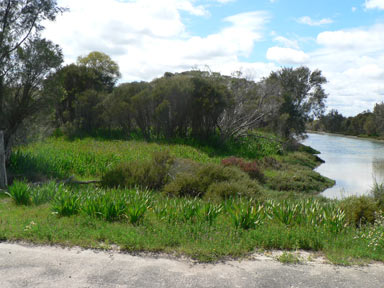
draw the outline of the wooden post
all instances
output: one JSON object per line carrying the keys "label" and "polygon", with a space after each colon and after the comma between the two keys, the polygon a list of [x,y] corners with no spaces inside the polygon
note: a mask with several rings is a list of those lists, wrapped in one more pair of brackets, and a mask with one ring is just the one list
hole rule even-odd
{"label": "wooden post", "polygon": [[7,185],[8,186],[7,182],[7,178],[5,162],[6,158],[5,152],[4,141],[4,135],[3,131],[0,130],[0,189],[6,189]]}

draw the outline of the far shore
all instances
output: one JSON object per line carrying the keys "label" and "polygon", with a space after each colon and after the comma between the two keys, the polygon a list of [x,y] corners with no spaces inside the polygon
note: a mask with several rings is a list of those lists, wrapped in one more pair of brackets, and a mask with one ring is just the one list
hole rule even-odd
{"label": "far shore", "polygon": [[333,133],[321,131],[307,130],[306,129],[306,133],[308,133],[324,135],[336,136],[348,138],[362,140],[367,140],[377,142],[384,143],[384,139],[376,138],[378,137],[369,136],[365,136],[363,135],[359,136],[349,135],[337,133]]}

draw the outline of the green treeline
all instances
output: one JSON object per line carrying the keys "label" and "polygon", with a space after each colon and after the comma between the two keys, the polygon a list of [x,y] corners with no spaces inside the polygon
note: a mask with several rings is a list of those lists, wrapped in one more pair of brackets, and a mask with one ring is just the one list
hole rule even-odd
{"label": "green treeline", "polygon": [[[241,73],[231,76],[204,71],[188,71],[174,74],[167,72],[161,77],[149,82],[136,82],[116,84],[120,74],[118,66],[108,55],[100,52],[93,52],[85,57],[79,57],[77,63],[58,68],[54,73],[50,73],[29,96],[29,103],[37,102],[29,107],[19,105],[17,93],[23,88],[10,83],[5,91],[10,95],[6,99],[6,118],[4,123],[14,130],[6,130],[9,144],[13,136],[15,140],[32,131],[32,123],[36,123],[37,128],[42,126],[41,118],[45,119],[44,125],[70,136],[83,135],[91,135],[96,131],[118,131],[127,137],[132,133],[140,134],[147,139],[157,139],[190,138],[198,140],[208,141],[213,138],[223,143],[228,140],[244,137],[251,129],[260,128],[274,132],[286,140],[305,133],[305,124],[310,118],[323,112],[326,95],[321,85],[327,81],[318,70],[311,72],[307,67],[291,68],[283,68],[258,82],[246,79]],[[22,109],[27,113],[20,113]]]}
{"label": "green treeline", "polygon": [[378,137],[380,138],[384,137],[384,103],[382,102],[380,103],[376,103],[374,107],[373,112],[368,111],[364,111],[355,116],[351,117],[345,117],[340,113],[336,110],[332,110],[327,114],[320,117],[319,119],[309,123],[307,127],[312,130],[325,132],[345,134],[345,135],[362,136]]}

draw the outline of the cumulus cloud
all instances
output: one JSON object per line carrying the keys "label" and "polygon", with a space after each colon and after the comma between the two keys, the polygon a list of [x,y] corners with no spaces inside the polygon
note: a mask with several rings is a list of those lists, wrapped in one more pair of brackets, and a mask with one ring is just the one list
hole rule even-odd
{"label": "cumulus cloud", "polygon": [[[74,62],[79,55],[84,55],[92,51],[101,51],[111,56],[119,65],[123,77],[122,81],[143,80],[150,80],[161,75],[167,71],[173,72],[186,70],[198,65],[208,65],[213,69],[219,71],[229,71],[231,66],[233,71],[245,66],[252,66],[252,63],[243,63],[238,60],[241,56],[248,56],[253,50],[255,43],[263,38],[263,29],[269,18],[268,13],[261,11],[256,11],[238,14],[224,18],[222,24],[223,28],[217,32],[203,37],[190,35],[187,30],[182,20],[180,11],[184,11],[195,17],[207,16],[208,12],[205,7],[195,5],[195,0],[140,0],[125,2],[114,0],[60,0],[59,5],[69,7],[71,11],[58,17],[55,23],[47,23],[44,35],[62,47],[67,63]],[[255,67],[260,67],[261,63],[254,63]],[[267,62],[264,67],[270,67]]]}
{"label": "cumulus cloud", "polygon": [[306,16],[304,16],[297,19],[297,22],[301,24],[305,24],[311,26],[319,26],[327,24],[329,24],[333,23],[333,20],[329,18],[324,18],[316,21],[311,18],[312,17]]}
{"label": "cumulus cloud", "polygon": [[366,10],[367,9],[377,9],[384,10],[384,0],[366,0],[365,3]]}
{"label": "cumulus cloud", "polygon": [[326,87],[330,95],[328,99],[328,103],[329,107],[338,109],[343,113],[347,115],[354,115],[364,110],[373,108],[374,103],[383,101],[384,97],[384,55],[384,37],[382,32],[384,28],[384,24],[378,24],[368,28],[332,31],[328,31],[320,33],[317,38],[317,43],[321,46],[315,51],[310,54],[311,58],[308,65],[313,68],[320,68],[329,81]]}
{"label": "cumulus cloud", "polygon": [[267,54],[266,56],[268,60],[274,61],[281,64],[303,64],[309,61],[309,55],[300,50],[295,50],[297,49],[278,47],[279,46],[275,46],[268,49]]}
{"label": "cumulus cloud", "polygon": [[282,45],[289,48],[298,49],[296,50],[300,49],[299,46],[298,41],[296,40],[292,40],[282,36],[276,36],[274,39],[275,42],[279,42]]}

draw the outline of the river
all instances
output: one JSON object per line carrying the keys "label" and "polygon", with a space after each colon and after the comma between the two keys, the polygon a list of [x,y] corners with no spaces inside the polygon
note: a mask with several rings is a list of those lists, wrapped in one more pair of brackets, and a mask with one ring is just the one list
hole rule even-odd
{"label": "river", "polygon": [[335,186],[324,191],[321,195],[331,199],[338,198],[338,199],[354,195],[364,195],[369,194],[374,182],[382,183],[384,180],[384,142],[326,134],[319,134],[309,133],[308,138],[303,141],[303,144],[308,145],[322,153],[318,156],[326,162],[316,169],[317,172],[336,181]]}

